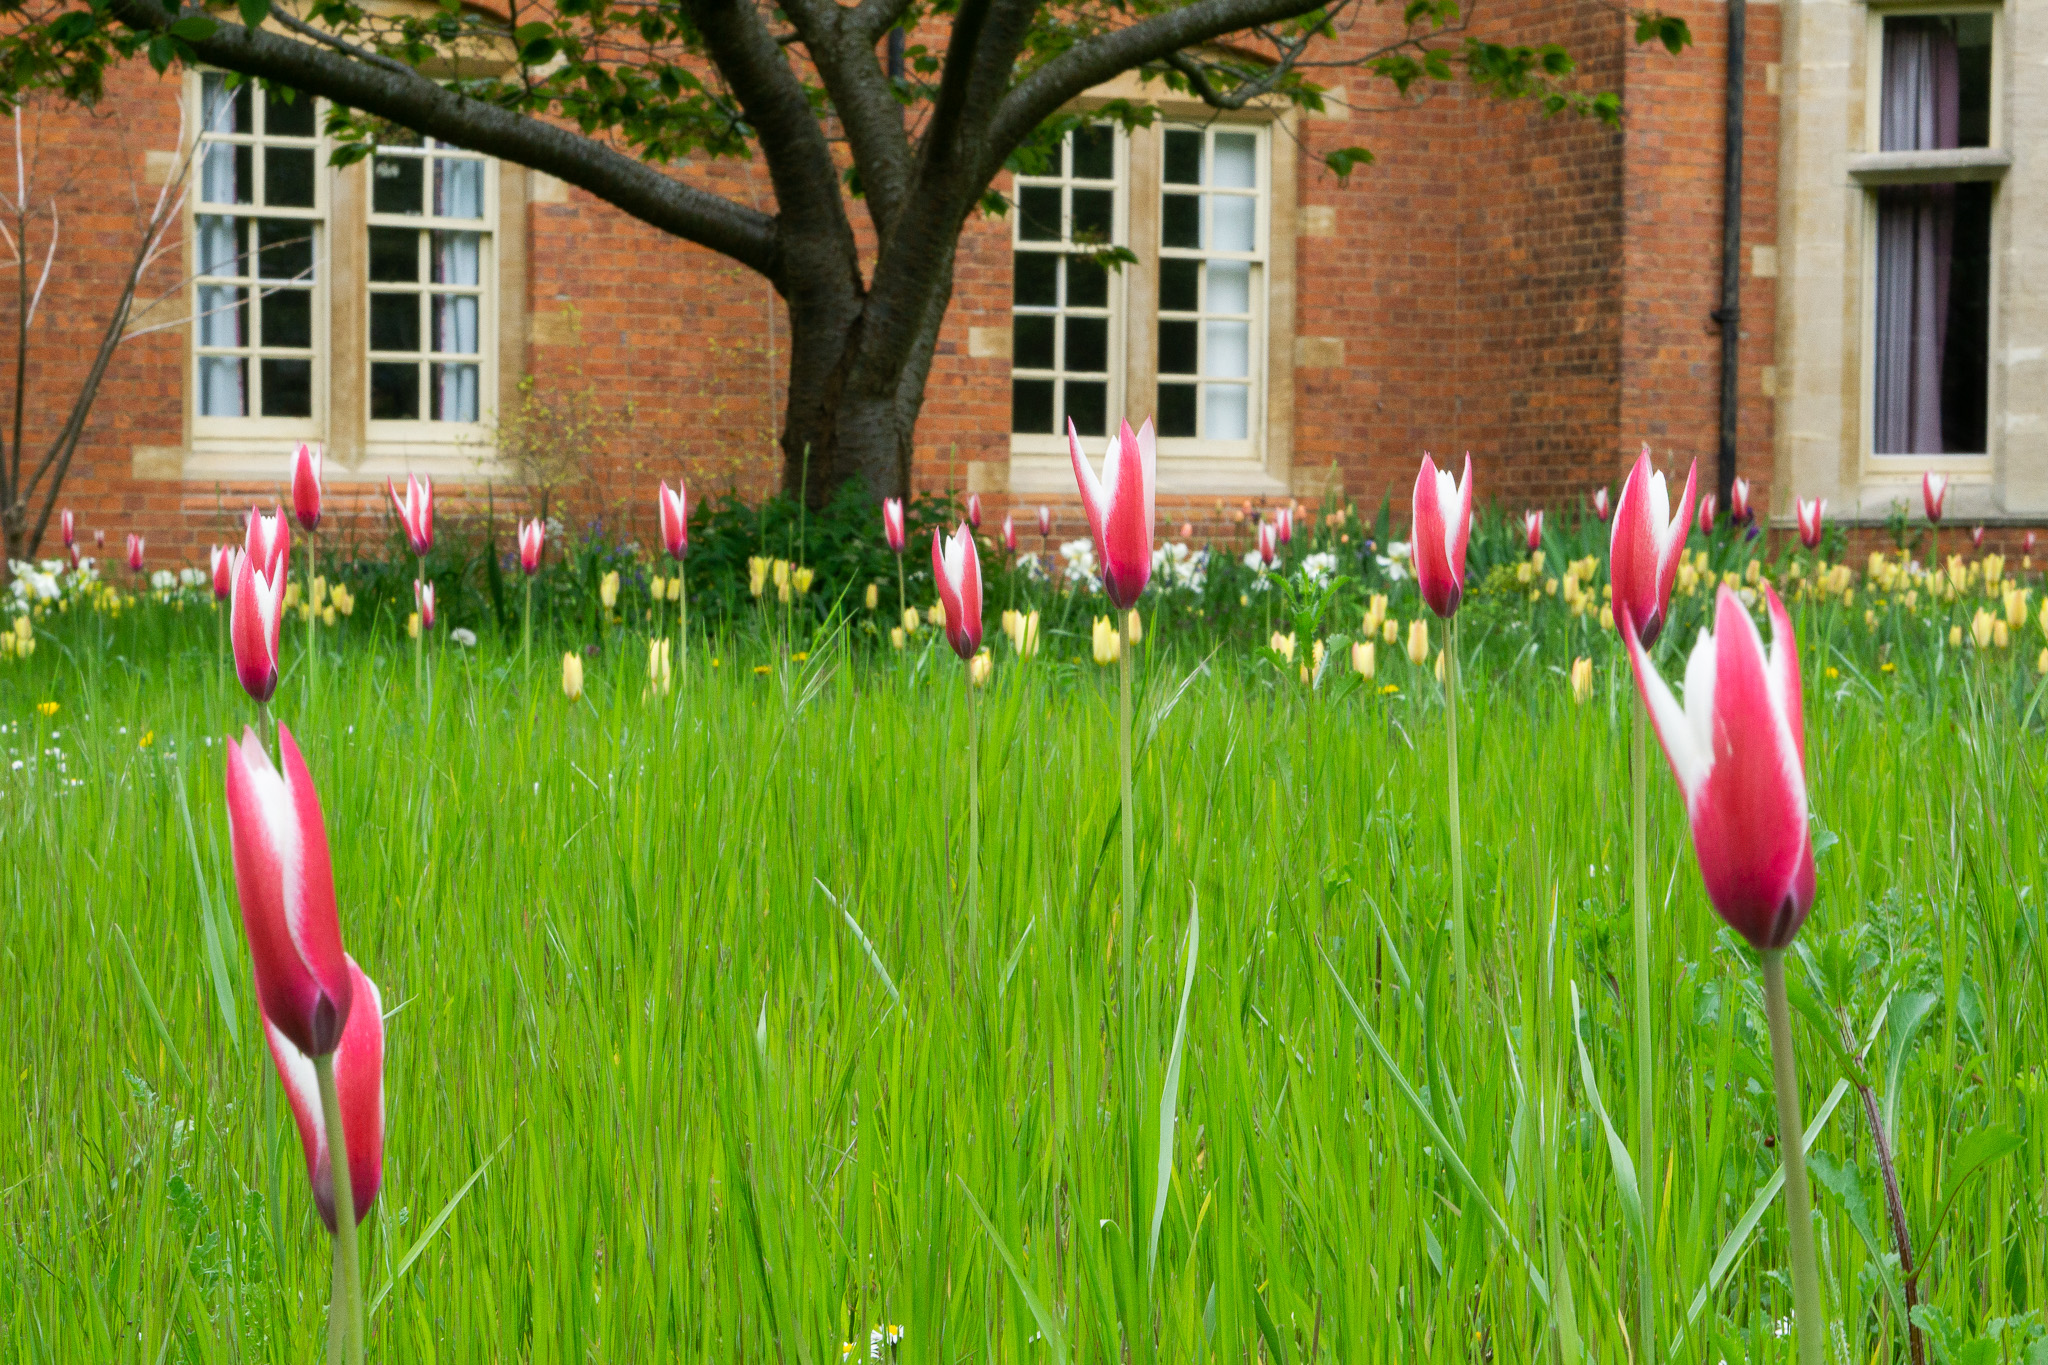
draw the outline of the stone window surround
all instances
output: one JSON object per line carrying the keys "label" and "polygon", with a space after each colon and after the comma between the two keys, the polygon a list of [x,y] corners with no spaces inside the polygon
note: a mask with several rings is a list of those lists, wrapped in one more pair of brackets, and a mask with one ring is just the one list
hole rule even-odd
{"label": "stone window surround", "polygon": [[[199,431],[190,324],[170,329],[180,342],[181,444],[176,447],[137,446],[130,453],[134,478],[224,482],[274,478],[293,444],[305,440],[324,443],[329,480],[376,482],[415,471],[455,480],[484,478],[496,471],[490,416],[516,407],[527,329],[527,212],[531,175],[524,167],[494,160],[488,163],[495,210],[490,219],[485,322],[484,421],[476,424],[405,423],[403,436],[371,435],[368,411],[368,232],[370,158],[340,169],[328,165],[324,138],[318,164],[325,226],[317,266],[316,329],[326,357],[317,374],[312,419],[229,419],[246,430],[223,434],[220,419],[209,419],[210,431]],[[183,212],[184,270],[189,278],[196,269],[195,192],[187,194]],[[197,102],[200,76],[188,71],[181,97]],[[189,279],[181,291],[193,298]]]}
{"label": "stone window surround", "polygon": [[[1133,129],[1123,141],[1126,173],[1124,207],[1129,242],[1159,240],[1163,125],[1174,122],[1240,123],[1269,129],[1266,149],[1267,215],[1263,421],[1258,426],[1253,459],[1223,459],[1212,455],[1160,453],[1157,488],[1169,496],[1266,497],[1287,495],[1293,490],[1292,457],[1295,346],[1294,341],[1298,175],[1293,136],[1297,116],[1291,108],[1254,107],[1236,116],[1222,116],[1206,104],[1127,74],[1090,92],[1070,105],[1071,112],[1088,112],[1118,100],[1150,105],[1161,115],[1150,127]],[[1148,417],[1157,379],[1157,282],[1152,273],[1129,267],[1121,273],[1123,381],[1113,387],[1112,416],[1129,420],[1134,428]],[[1013,442],[1002,487],[989,487],[974,479],[975,490],[1035,496],[1073,493],[1073,471],[1062,440],[1057,451]],[[1099,464],[1106,438],[1083,438],[1084,453]]]}
{"label": "stone window surround", "polygon": [[[1774,499],[1776,519],[1789,525],[1795,497],[1826,496],[1832,518],[1848,524],[1880,525],[1901,499],[1918,515],[1918,485],[1923,471],[1946,472],[1953,483],[1947,519],[1972,522],[2038,522],[2048,510],[2048,309],[2029,286],[2048,250],[2048,230],[2030,226],[2048,223],[2048,169],[2014,153],[2010,120],[2048,99],[2048,29],[2004,0],[1808,0],[1786,9],[1779,180],[1779,247]],[[2001,185],[1993,210],[1989,451],[1981,455],[1878,456],[1872,450],[1875,186],[1944,181],[1993,181]],[[1915,153],[1876,152],[1883,21],[1887,16],[1968,12],[1994,14],[1991,147]]]}

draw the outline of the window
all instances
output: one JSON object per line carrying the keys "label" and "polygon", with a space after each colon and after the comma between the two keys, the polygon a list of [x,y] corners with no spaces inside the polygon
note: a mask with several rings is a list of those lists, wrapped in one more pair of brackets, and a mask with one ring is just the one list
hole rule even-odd
{"label": "window", "polygon": [[323,254],[324,204],[320,188],[317,110],[312,97],[262,91],[245,82],[230,87],[224,74],[202,75],[198,194],[193,229],[195,260],[194,326],[195,412],[204,419],[312,418],[321,367],[319,261]]}
{"label": "window", "polygon": [[1161,438],[1192,438],[1211,443],[1248,444],[1255,422],[1256,377],[1260,372],[1258,310],[1264,289],[1259,131],[1214,127],[1169,129],[1164,133],[1158,274],[1158,364],[1157,429]]}
{"label": "window", "polygon": [[1113,125],[1086,125],[1067,135],[1049,175],[1017,178],[1013,272],[1012,371],[1012,431],[1019,434],[1063,436],[1070,420],[1079,435],[1100,437],[1108,433],[1120,360],[1112,350],[1116,319],[1112,273],[1097,256],[1122,240],[1119,134]]}
{"label": "window", "polygon": [[1870,191],[1874,209],[1873,453],[1880,455],[1982,455],[1988,452],[1994,180],[1970,174],[1969,157],[1931,161],[1923,154],[1993,148],[1993,12],[1946,12],[1935,14],[1887,14],[1881,17],[1877,112],[1880,154],[1902,167],[1933,166],[1909,183],[1879,184]]}
{"label": "window", "polygon": [[371,422],[477,423],[481,419],[487,367],[484,341],[488,333],[491,165],[485,158],[425,139],[415,146],[380,146],[370,163],[371,198],[368,232],[368,317],[369,415]]}

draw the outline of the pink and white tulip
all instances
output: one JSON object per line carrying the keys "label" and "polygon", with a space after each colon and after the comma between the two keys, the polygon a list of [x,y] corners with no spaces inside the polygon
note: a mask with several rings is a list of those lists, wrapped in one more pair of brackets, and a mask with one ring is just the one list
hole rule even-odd
{"label": "pink and white tulip", "polygon": [[409,474],[406,492],[401,499],[392,481],[387,478],[387,491],[414,555],[423,558],[431,550],[434,532],[433,515],[433,488],[431,478],[423,479]]}
{"label": "pink and white tulip", "polygon": [[328,842],[319,797],[290,730],[280,723],[278,733],[282,772],[274,765],[253,727],[227,746],[226,793],[236,885],[251,958],[257,1001],[267,1025],[308,1058],[332,1054],[340,1045],[354,1005],[354,984],[340,934]]}
{"label": "pink and white tulip", "polygon": [[1685,799],[1703,881],[1716,912],[1758,951],[1769,952],[1787,948],[1801,927],[1815,896],[1815,870],[1804,771],[1803,701],[1796,643],[1789,616],[1774,590],[1765,587],[1773,637],[1768,654],[1755,624],[1732,590],[1724,586],[1718,591],[1714,627],[1702,632],[1687,664],[1683,705],[1675,698],[1626,619],[1624,633],[1641,695]]}
{"label": "pink and white tulip", "polygon": [[131,572],[140,574],[144,568],[145,545],[145,536],[132,532],[127,534],[126,545],[127,565]]}
{"label": "pink and white tulip", "polygon": [[675,489],[671,490],[665,481],[661,482],[658,495],[661,533],[664,547],[672,559],[681,560],[688,552],[688,511],[686,487],[680,477]]}
{"label": "pink and white tulip", "polygon": [[1292,505],[1283,505],[1276,510],[1275,520],[1277,541],[1281,546],[1291,543],[1294,530],[1294,510]]}
{"label": "pink and white tulip", "polygon": [[1971,527],[1970,536],[1972,548],[1976,550],[1981,550],[1986,534],[1986,529],[1982,524]]}
{"label": "pink and white tulip", "polygon": [[1277,527],[1271,522],[1261,521],[1257,528],[1257,547],[1262,566],[1269,568],[1273,565],[1277,552]]}
{"label": "pink and white tulip", "polygon": [[1156,517],[1156,440],[1150,419],[1134,434],[1127,421],[1110,441],[1100,479],[1085,457],[1071,418],[1068,431],[1071,461],[1101,567],[1101,577],[1106,595],[1121,611],[1130,609],[1143,593],[1151,574],[1154,524]]}
{"label": "pink and white tulip", "polygon": [[963,660],[971,660],[980,647],[983,637],[982,586],[978,552],[971,529],[962,524],[951,537],[943,538],[937,529],[933,530],[932,545],[933,572],[946,619],[945,628],[949,643]]}
{"label": "pink and white tulip", "polygon": [[1603,522],[1608,521],[1612,513],[1612,506],[1608,489],[1603,486],[1595,491],[1592,500],[1592,506],[1597,519]]}
{"label": "pink and white tulip", "polygon": [[530,577],[538,572],[544,548],[545,532],[543,521],[536,519],[519,523],[517,540],[521,571]]}
{"label": "pink and white tulip", "polygon": [[216,601],[225,601],[232,597],[235,578],[236,553],[232,546],[215,545],[211,548],[210,555],[211,582],[213,595]]}
{"label": "pink and white tulip", "polygon": [[[355,1000],[333,1057],[336,1088],[347,1149],[351,1199],[357,1224],[367,1216],[381,1185],[384,1135],[382,994],[351,957],[344,956]],[[336,1230],[330,1149],[314,1062],[265,1018],[266,1042],[284,1087],[301,1143],[317,1210],[331,1233]]]}
{"label": "pink and white tulip", "polygon": [[1695,496],[1696,464],[1690,467],[1678,508],[1671,509],[1666,476],[1652,468],[1648,444],[1644,446],[1624,485],[1611,529],[1609,570],[1617,623],[1626,616],[1646,647],[1659,637],[1683,554]]}
{"label": "pink and white tulip", "polygon": [[1413,530],[1411,536],[1411,552],[1418,585],[1429,608],[1442,619],[1455,614],[1462,597],[1472,510],[1471,460],[1468,453],[1461,478],[1454,479],[1447,469],[1439,470],[1429,454],[1423,456],[1412,495]]}
{"label": "pink and white tulip", "polygon": [[288,571],[290,551],[290,528],[284,512],[280,507],[267,517],[252,505],[246,518],[244,551],[267,576],[282,581]]}
{"label": "pink and white tulip", "polygon": [[1042,539],[1049,538],[1052,530],[1053,522],[1052,510],[1049,505],[1041,504],[1038,510],[1038,528]]}
{"label": "pink and white tulip", "polygon": [[1007,511],[1004,516],[1001,529],[1002,543],[1007,554],[1014,555],[1017,550],[1017,533],[1013,514]]}
{"label": "pink and white tulip", "polygon": [[75,520],[73,510],[66,508],[60,512],[60,532],[62,544],[67,550],[75,548]]}
{"label": "pink and white tulip", "polygon": [[253,700],[264,705],[273,697],[278,683],[282,608],[285,579],[282,573],[272,576],[258,568],[256,560],[245,552],[236,554],[229,631],[238,679]]}
{"label": "pink and white tulip", "polygon": [[293,455],[291,486],[294,516],[302,530],[309,534],[316,531],[322,515],[322,473],[324,457],[321,446],[301,442]]}
{"label": "pink and white tulip", "polygon": [[1531,554],[1541,548],[1543,531],[1544,513],[1541,509],[1529,509],[1523,515],[1526,545]]}
{"label": "pink and white tulip", "polygon": [[906,538],[903,499],[890,497],[883,500],[883,516],[886,541],[891,552],[899,556],[905,554]]}
{"label": "pink and white tulip", "polygon": [[1798,499],[1796,505],[1799,537],[1804,547],[1811,552],[1818,549],[1822,536],[1826,499]]}
{"label": "pink and white tulip", "polygon": [[978,531],[982,518],[981,500],[978,494],[970,494],[967,506],[967,523],[971,529]]}
{"label": "pink and white tulip", "polygon": [[435,592],[433,583],[415,580],[414,585],[416,608],[418,612],[422,631],[428,631],[433,628],[435,617]]}
{"label": "pink and white tulip", "polygon": [[1923,504],[1927,520],[1935,525],[1941,523],[1948,484],[1948,476],[1927,470],[1923,475]]}
{"label": "pink and white tulip", "polygon": [[1750,501],[1750,484],[1746,479],[1738,477],[1733,480],[1731,491],[1730,516],[1731,524],[1748,525],[1754,516]]}

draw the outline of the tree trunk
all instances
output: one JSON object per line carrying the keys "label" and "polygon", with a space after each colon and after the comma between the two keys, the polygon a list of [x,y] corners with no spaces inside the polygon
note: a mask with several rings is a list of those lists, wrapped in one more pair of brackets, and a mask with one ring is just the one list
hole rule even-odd
{"label": "tree trunk", "polygon": [[921,282],[929,292],[923,302],[908,301],[923,314],[912,353],[894,368],[871,353],[867,321],[879,298],[871,292],[850,322],[838,326],[832,313],[789,307],[793,356],[782,439],[784,492],[803,497],[814,511],[826,505],[844,483],[858,480],[872,499],[909,496],[914,434],[937,341],[951,297],[953,254],[949,249]]}

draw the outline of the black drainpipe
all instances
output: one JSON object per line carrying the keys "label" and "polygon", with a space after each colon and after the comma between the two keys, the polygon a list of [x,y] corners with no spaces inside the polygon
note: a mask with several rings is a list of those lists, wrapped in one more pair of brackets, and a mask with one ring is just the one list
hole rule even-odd
{"label": "black drainpipe", "polygon": [[1723,251],[1720,306],[1709,315],[1721,330],[1720,405],[1718,450],[1715,483],[1723,512],[1729,507],[1737,471],[1739,364],[1741,332],[1740,287],[1746,32],[1746,0],[1728,0],[1724,145]]}

